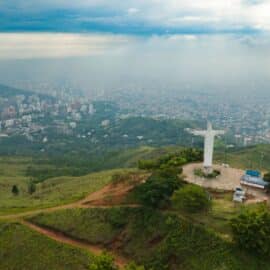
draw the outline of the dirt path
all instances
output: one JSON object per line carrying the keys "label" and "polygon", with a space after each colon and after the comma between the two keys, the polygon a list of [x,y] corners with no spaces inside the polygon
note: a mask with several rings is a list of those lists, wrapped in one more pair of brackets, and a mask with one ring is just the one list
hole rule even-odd
{"label": "dirt path", "polygon": [[83,206],[100,205],[98,206],[104,205],[108,205],[112,206],[119,205],[125,205],[125,199],[127,194],[134,188],[134,184],[131,184],[122,183],[118,184],[110,184],[95,192],[90,194],[82,200],[77,203],[81,206]]}
{"label": "dirt path", "polygon": [[[41,227],[37,225],[24,220],[19,221],[24,225],[33,230],[54,240],[58,242],[70,245],[74,247],[80,248],[88,251],[96,255],[100,255],[104,250],[103,248],[96,245],[92,245],[83,241],[77,240],[73,238],[69,237],[62,233],[46,228]],[[114,253],[112,254],[115,260],[116,265],[121,268],[122,268],[127,264],[127,260],[117,254]]]}
{"label": "dirt path", "polygon": [[[60,210],[78,208],[108,208],[120,206],[131,207],[139,207],[139,205],[131,204],[121,204],[125,196],[133,187],[132,185],[123,183],[118,184],[110,184],[99,190],[95,192],[90,194],[83,199],[73,203],[42,209],[34,210],[16,214],[12,214],[0,216],[0,220],[9,220],[13,219],[17,220],[22,224],[33,230],[50,238],[61,243],[67,244],[76,247],[84,249],[92,253],[97,255],[101,254],[105,249],[96,245],[92,245],[84,241],[81,241],[68,236],[63,233],[39,226],[23,219],[37,214],[54,212]],[[114,257],[116,265],[121,269],[126,265],[128,261],[124,258],[118,255],[119,254],[111,253]],[[110,197],[110,201],[108,203],[108,197]]]}
{"label": "dirt path", "polygon": [[76,208],[108,208],[120,206],[133,207],[137,207],[140,205],[132,204],[122,204],[123,198],[134,186],[123,183],[116,184],[118,185],[111,184],[107,185],[101,189],[97,191],[90,194],[84,198],[76,202],[68,204],[47,208],[42,209],[32,210],[20,213],[4,215],[0,216],[0,220],[19,219],[38,214],[45,213],[56,212],[54,211]]}
{"label": "dirt path", "polygon": [[[76,247],[84,249],[96,255],[100,255],[105,250],[102,247],[90,244],[84,241],[81,241],[68,236],[63,233],[39,226],[30,222],[25,220],[27,217],[43,213],[47,213],[54,212],[60,210],[70,209],[77,208],[98,208],[125,207],[139,207],[139,205],[133,204],[122,204],[124,200],[123,199],[130,190],[134,187],[135,183],[131,184],[129,183],[121,182],[117,184],[110,184],[97,191],[90,194],[83,199],[76,202],[64,205],[57,206],[49,208],[40,209],[29,211],[22,213],[0,216],[0,220],[17,220],[22,224],[33,230],[50,238],[58,242],[70,245]],[[126,265],[128,261],[119,255],[112,252],[116,264],[121,270]]]}

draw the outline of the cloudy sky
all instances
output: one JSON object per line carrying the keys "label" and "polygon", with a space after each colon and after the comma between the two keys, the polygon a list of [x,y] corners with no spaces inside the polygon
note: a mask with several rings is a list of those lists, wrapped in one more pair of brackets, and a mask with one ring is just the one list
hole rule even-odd
{"label": "cloudy sky", "polygon": [[[97,81],[115,78],[132,78],[132,74],[138,78],[161,78],[165,80],[176,80],[182,78],[201,82],[218,81],[220,85],[228,81],[244,83],[252,78],[256,81],[269,78],[270,20],[270,0],[138,0],[46,0],[1,0],[0,8],[0,82],[6,79],[21,76],[31,77],[31,74],[45,79],[48,74],[55,77],[62,77],[64,72],[68,77],[82,74],[82,78],[86,76]],[[230,77],[224,79],[225,75]]]}
{"label": "cloudy sky", "polygon": [[153,34],[182,33],[194,33],[198,34],[203,33],[245,33],[270,30],[270,0],[192,0],[127,0],[123,1],[119,0],[46,0],[2,0],[0,3],[0,29],[3,31],[48,31],[53,32],[57,31],[66,32],[109,32],[125,34],[142,34],[146,35]]}

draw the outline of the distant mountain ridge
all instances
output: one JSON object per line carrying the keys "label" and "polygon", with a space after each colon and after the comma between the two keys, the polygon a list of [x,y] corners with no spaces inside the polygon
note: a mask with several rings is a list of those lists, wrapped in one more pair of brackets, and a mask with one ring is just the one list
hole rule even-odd
{"label": "distant mountain ridge", "polygon": [[28,90],[20,89],[6,85],[2,84],[0,84],[0,97],[5,98],[10,98],[19,95],[23,95],[27,96],[36,95],[40,97],[47,98],[52,98],[51,96],[47,94],[43,94],[37,93],[33,91]]}
{"label": "distant mountain ridge", "polygon": [[19,89],[2,84],[0,84],[0,96],[3,97],[7,98],[10,97],[18,95],[32,95],[36,93],[30,91]]}

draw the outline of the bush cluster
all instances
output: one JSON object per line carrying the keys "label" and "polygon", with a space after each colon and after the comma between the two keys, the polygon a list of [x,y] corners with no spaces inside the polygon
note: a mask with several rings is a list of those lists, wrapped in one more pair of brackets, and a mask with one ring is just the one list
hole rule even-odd
{"label": "bush cluster", "polygon": [[210,196],[202,187],[194,185],[186,185],[186,186],[180,189],[175,191],[172,198],[173,206],[173,207],[177,209],[182,210],[189,212],[193,212],[205,211],[209,209],[211,205],[211,201]]}
{"label": "bush cluster", "polygon": [[210,179],[216,178],[216,177],[220,175],[220,171],[218,170],[213,170],[213,172],[211,173],[205,173],[202,169],[198,168],[194,170],[194,175],[205,178]]}
{"label": "bush cluster", "polygon": [[[108,254],[104,253],[99,256],[96,256],[94,262],[90,264],[90,266],[89,270],[121,270],[116,265],[113,257]],[[144,270],[146,269],[142,266],[138,266],[134,263],[131,263],[126,266],[125,266],[124,270]]]}
{"label": "bush cluster", "polygon": [[152,170],[160,169],[177,168],[181,169],[181,165],[182,166],[190,162],[202,161],[202,151],[192,148],[187,148],[178,152],[165,155],[156,160],[139,160],[138,165],[139,169],[143,169]]}
{"label": "bush cluster", "polygon": [[146,182],[140,185],[135,188],[135,194],[138,199],[144,206],[149,207],[155,208],[162,207],[166,207],[170,201],[170,197],[172,196],[173,192],[181,186],[181,180],[177,174],[174,170],[158,170],[153,173],[147,180]]}
{"label": "bush cluster", "polygon": [[235,218],[231,220],[231,225],[234,239],[240,247],[249,251],[256,254],[266,255],[270,253],[270,214],[268,209],[264,208],[256,210],[247,210],[239,215]]}

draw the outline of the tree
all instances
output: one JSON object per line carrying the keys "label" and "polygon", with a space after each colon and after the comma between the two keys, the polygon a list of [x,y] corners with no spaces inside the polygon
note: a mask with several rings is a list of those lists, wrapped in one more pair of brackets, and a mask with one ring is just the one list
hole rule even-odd
{"label": "tree", "polygon": [[269,173],[265,173],[263,178],[264,180],[265,181],[269,183],[270,183],[270,173],[268,172]]}
{"label": "tree", "polygon": [[117,266],[115,265],[114,258],[108,254],[104,253],[99,256],[96,256],[93,263],[91,264],[89,269],[92,270],[119,270]]}
{"label": "tree", "polygon": [[135,190],[135,194],[137,194],[137,197],[142,204],[148,207],[156,208],[158,207],[162,207],[169,203],[172,193],[181,186],[181,180],[174,171],[167,171],[161,170],[163,171],[158,171],[154,173],[149,177],[145,183],[139,186]]}
{"label": "tree", "polygon": [[138,163],[138,168],[140,169],[147,170],[156,169],[158,167],[158,163],[154,160],[139,160]]}
{"label": "tree", "polygon": [[31,180],[28,185],[28,192],[30,195],[34,193],[36,191],[36,187],[35,183]]}
{"label": "tree", "polygon": [[186,186],[182,188],[175,191],[172,198],[173,207],[177,209],[178,209],[190,212],[195,212],[204,211],[209,209],[211,205],[211,202],[209,194],[201,187],[196,185],[186,185]]}
{"label": "tree", "polygon": [[12,191],[13,195],[17,196],[19,194],[19,190],[17,186],[18,185],[13,185],[12,187]]}
{"label": "tree", "polygon": [[252,252],[253,253],[258,253],[262,255],[269,254],[270,250],[270,214],[268,210],[264,207],[258,210],[247,210],[239,215],[235,218],[231,220],[231,225],[234,239],[238,245],[242,248]]}

